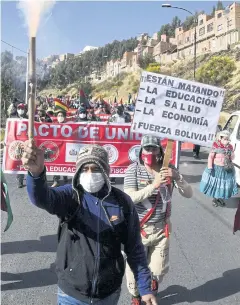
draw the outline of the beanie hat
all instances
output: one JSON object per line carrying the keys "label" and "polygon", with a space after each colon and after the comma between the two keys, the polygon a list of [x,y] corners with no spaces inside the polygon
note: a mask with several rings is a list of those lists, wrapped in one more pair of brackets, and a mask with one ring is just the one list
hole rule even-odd
{"label": "beanie hat", "polygon": [[110,171],[109,160],[107,151],[101,146],[96,144],[90,144],[88,145],[84,145],[80,150],[77,157],[76,164],[76,172],[73,178],[73,188],[76,189],[78,184],[79,184],[78,180],[81,168],[87,163],[95,163],[101,170],[102,174],[103,174],[110,193],[111,189],[111,185],[109,177]]}
{"label": "beanie hat", "polygon": [[141,144],[142,147],[150,146],[159,147],[161,146],[161,139],[159,137],[152,135],[146,135],[142,137]]}
{"label": "beanie hat", "polygon": [[17,109],[23,109],[24,111],[25,107],[25,104],[21,103],[19,105],[18,103]]}
{"label": "beanie hat", "polygon": [[161,145],[161,139],[158,137],[154,135],[145,135],[142,137],[141,144],[141,148],[139,152],[139,163],[142,165],[144,165],[144,163],[142,159],[142,151],[144,147],[151,146],[158,147],[160,150],[160,154],[163,160],[164,156],[164,151]]}

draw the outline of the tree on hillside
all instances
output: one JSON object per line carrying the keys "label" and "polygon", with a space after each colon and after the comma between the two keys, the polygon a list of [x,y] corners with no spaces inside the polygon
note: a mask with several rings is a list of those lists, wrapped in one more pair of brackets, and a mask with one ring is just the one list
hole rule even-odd
{"label": "tree on hillside", "polygon": [[[111,43],[107,44],[103,47],[85,52],[81,56],[70,59],[64,62],[59,63],[51,72],[51,80],[49,85],[52,86],[63,89],[65,87],[70,83],[78,82],[85,78],[85,76],[90,76],[93,71],[99,73],[105,69],[106,62],[111,60],[115,60],[122,57],[126,51],[133,51],[137,47],[138,43],[137,38],[131,38],[131,39],[120,41],[115,40]],[[65,75],[65,78],[62,76]]]}
{"label": "tree on hillside", "polygon": [[149,65],[150,64],[155,62],[155,60],[152,55],[148,54],[146,54],[146,55],[139,58],[139,66],[143,69],[145,70]]}
{"label": "tree on hillside", "polygon": [[160,73],[160,64],[156,62],[155,63],[151,63],[147,66],[146,71],[156,73]]}
{"label": "tree on hillside", "polygon": [[202,9],[202,11],[197,12],[196,11],[194,15],[188,16],[186,18],[182,25],[185,32],[186,31],[190,29],[193,28],[198,24],[196,24],[198,19],[198,16],[202,14],[206,14],[205,13]]}
{"label": "tree on hillside", "polygon": [[25,99],[26,75],[26,58],[21,56],[14,58],[12,53],[8,51],[1,52],[1,109],[5,112],[8,107],[11,100],[15,97],[21,100]]}
{"label": "tree on hillside", "polygon": [[181,21],[178,16],[175,16],[172,20],[171,24],[169,23],[161,26],[160,31],[158,33],[158,39],[160,42],[161,38],[161,35],[165,34],[166,35],[170,37],[175,37],[175,29],[181,26]]}
{"label": "tree on hillside", "polygon": [[175,29],[181,26],[181,21],[179,17],[177,16],[175,16],[172,20],[171,26],[173,31],[173,35],[175,36]]}
{"label": "tree on hillside", "polygon": [[160,42],[161,38],[161,35],[165,35],[164,34],[170,37],[173,36],[173,30],[170,24],[168,23],[169,24],[162,25],[159,32],[158,33],[158,39]]}
{"label": "tree on hillside", "polygon": [[233,72],[236,68],[236,66],[234,60],[227,56],[213,56],[212,58],[197,69],[196,75],[196,79],[201,82],[204,83],[217,86],[225,86],[228,81],[231,77]]}
{"label": "tree on hillside", "polygon": [[216,6],[216,10],[224,10],[224,7],[222,1],[218,1]]}
{"label": "tree on hillside", "polygon": [[183,27],[184,31],[186,31],[192,28],[196,25],[197,16],[204,13],[204,11],[199,11],[201,12],[196,12],[195,15],[193,15],[187,16],[184,22],[181,22],[180,18],[177,16],[176,16],[173,18],[171,23],[166,24],[162,25],[159,32],[158,33],[158,39],[160,42],[161,38],[161,34],[165,34],[170,37],[175,37],[175,29],[181,26]]}
{"label": "tree on hillside", "polygon": [[214,5],[212,11],[211,16],[214,17],[215,15],[216,7]]}
{"label": "tree on hillside", "polygon": [[194,16],[190,15],[192,16],[187,16],[185,20],[182,25],[184,31],[186,31],[194,27],[195,25],[196,20],[197,16],[196,15]]}

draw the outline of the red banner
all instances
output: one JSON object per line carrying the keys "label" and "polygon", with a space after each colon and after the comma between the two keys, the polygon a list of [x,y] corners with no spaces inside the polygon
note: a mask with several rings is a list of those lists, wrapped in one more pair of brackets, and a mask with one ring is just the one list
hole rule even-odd
{"label": "red banner", "polygon": [[[107,150],[109,157],[109,163],[111,167],[111,177],[123,177],[126,170],[129,165],[137,160],[140,148],[141,134],[135,133],[131,133],[130,128],[131,124],[107,124],[103,122],[89,123],[67,123],[63,124],[49,123],[35,123],[35,139],[36,143],[45,153],[45,163],[48,175],[65,174],[69,176],[73,176],[75,171],[75,162],[79,149],[86,144],[97,144],[101,145]],[[28,138],[27,136],[28,122],[27,120],[8,119],[6,126],[5,147],[3,161],[4,173],[27,173],[21,163],[21,156],[23,151],[24,143]],[[177,167],[178,157],[178,142],[174,142],[172,157],[172,163]],[[166,147],[167,140],[165,138],[162,142],[163,147]]]}

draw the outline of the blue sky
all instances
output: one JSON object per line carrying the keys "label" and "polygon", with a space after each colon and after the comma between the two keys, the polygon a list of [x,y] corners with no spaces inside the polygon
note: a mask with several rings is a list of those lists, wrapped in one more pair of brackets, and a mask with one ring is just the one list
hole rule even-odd
{"label": "blue sky", "polygon": [[[116,39],[121,40],[136,36],[144,31],[152,34],[160,29],[161,25],[170,22],[176,14],[183,20],[188,14],[180,10],[163,8],[160,5],[167,2],[153,1],[140,2],[136,1],[127,1],[123,2],[111,1],[106,2],[100,1],[95,2],[91,1],[86,2],[80,1],[76,1],[68,2],[58,1],[52,10],[52,13],[47,22],[43,22],[39,29],[37,37],[37,57],[42,58],[51,54],[78,53],[87,45],[96,46],[102,46]],[[27,29],[24,25],[24,21],[17,8],[16,2],[10,1],[1,2],[1,39],[23,50],[27,50],[28,46],[28,42]],[[191,11],[205,10],[205,12],[211,12],[215,1],[169,1],[172,5],[181,6]],[[12,51],[12,48],[1,43],[2,51],[6,49]],[[14,49],[14,55],[25,55]],[[232,3],[223,1],[224,5]]]}

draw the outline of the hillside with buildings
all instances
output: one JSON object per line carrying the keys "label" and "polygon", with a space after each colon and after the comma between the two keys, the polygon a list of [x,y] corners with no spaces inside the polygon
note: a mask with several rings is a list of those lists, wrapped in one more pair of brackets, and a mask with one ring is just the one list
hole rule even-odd
{"label": "hillside with buildings", "polygon": [[[225,60],[227,57],[234,64],[235,68],[230,71],[229,76],[226,81],[220,78],[223,72],[223,69],[220,70],[217,77],[221,82],[220,86],[226,88],[226,97],[223,110],[228,111],[235,110],[240,99],[240,48],[236,48],[231,50],[224,50],[214,53],[208,53],[197,56],[197,77],[201,67],[205,66],[215,58],[222,58]],[[130,93],[134,96],[136,96],[138,90],[140,77],[142,69],[139,69],[135,71],[122,72],[104,80],[92,83],[92,96],[97,100],[100,96],[107,100],[114,100],[115,96],[119,100],[128,101],[128,94]],[[159,72],[166,75],[170,75],[186,79],[193,79],[193,58],[185,59],[165,63],[160,66]],[[78,83],[73,83],[62,90],[56,89],[49,89],[41,91],[43,95],[48,95],[51,93],[55,95],[73,95],[78,94],[79,90]]]}
{"label": "hillside with buildings", "polygon": [[[198,81],[201,75],[201,68],[204,67],[216,59],[221,59],[231,61],[231,63],[234,68],[228,73],[227,78],[224,69],[219,70],[217,77],[220,84],[219,86],[226,88],[226,96],[223,108],[226,111],[235,110],[239,104],[240,98],[240,47],[232,50],[223,50],[216,53],[210,53],[197,56],[197,79]],[[113,100],[114,96],[117,96],[127,101],[129,92],[135,95],[138,89],[141,69],[137,71],[128,73],[122,72],[119,76],[111,77],[106,80],[94,85],[93,95],[96,98],[101,95],[107,99]],[[160,73],[167,75],[171,75],[175,77],[192,80],[193,78],[193,59],[184,59],[167,63],[160,65]]]}
{"label": "hillside with buildings", "polygon": [[[175,37],[170,37],[163,33],[160,37],[157,32],[151,37],[146,33],[141,35],[137,38],[138,44],[133,52],[126,52],[122,59],[112,60],[107,62],[105,72],[101,75],[101,79],[105,79],[112,76],[115,76],[121,72],[130,72],[138,70],[139,66],[138,67],[139,58],[146,56],[150,56],[157,62],[164,65],[189,58],[193,58],[194,54],[194,40],[195,26],[188,30],[186,30],[181,26],[175,29]],[[224,50],[230,50],[240,43],[240,3],[234,2],[223,10],[215,10],[214,15],[201,14],[197,16],[196,35],[196,52],[197,56],[205,54],[214,53]]]}
{"label": "hillside with buildings", "polygon": [[[163,31],[157,32],[150,37],[147,33],[144,33],[135,40],[133,39],[127,47],[129,50],[134,44],[137,46],[130,51],[126,51],[118,56],[117,48],[119,47],[119,42],[107,45],[107,48],[103,51],[105,64],[101,69],[87,69],[86,74],[81,80],[82,83],[90,82],[93,87],[93,94],[96,98],[101,95],[107,99],[112,99],[115,97],[126,99],[129,92],[136,95],[140,74],[143,68],[142,61],[149,63],[154,62],[159,63],[160,73],[180,77],[187,79],[193,79],[194,39],[195,27],[180,26],[175,28],[175,36],[171,37],[166,34],[162,34],[166,28],[163,25]],[[235,2],[224,9],[213,11],[211,15],[203,14],[199,14],[197,18],[196,33],[196,45],[197,69],[208,62],[214,55],[228,57],[234,62],[235,67],[226,82],[220,84],[227,89],[227,95],[225,108],[232,108],[240,97],[240,68],[239,64],[240,54],[240,3]],[[62,90],[55,87],[54,91],[44,89],[44,93],[53,92],[61,94],[77,94],[80,82],[72,82]],[[80,56],[90,56],[91,51]],[[67,56],[63,62],[66,66],[68,61]],[[173,29],[165,33],[173,33]],[[212,84],[219,85],[218,83],[210,83]]]}

